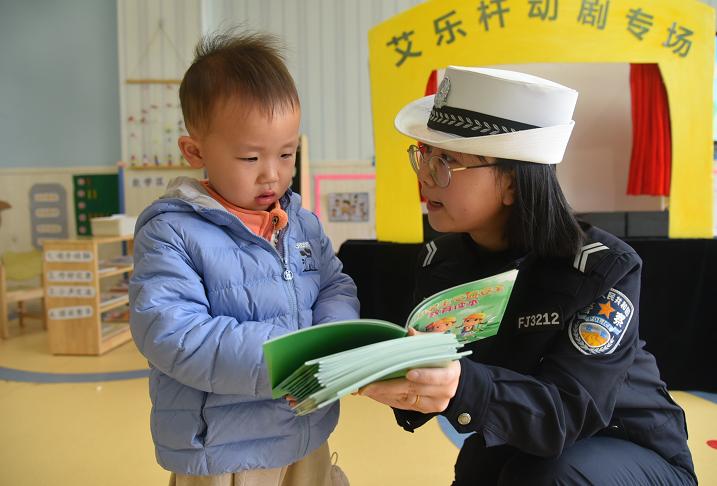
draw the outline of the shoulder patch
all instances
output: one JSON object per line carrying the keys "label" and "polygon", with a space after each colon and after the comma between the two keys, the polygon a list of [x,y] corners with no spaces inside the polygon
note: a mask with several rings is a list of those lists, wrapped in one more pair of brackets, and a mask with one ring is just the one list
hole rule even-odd
{"label": "shoulder patch", "polygon": [[430,265],[437,252],[437,247],[434,241],[431,241],[425,245],[425,250],[426,248],[427,253],[422,263],[422,267],[426,267]]}
{"label": "shoulder patch", "polygon": [[[591,268],[594,267],[598,260],[594,255],[592,259],[590,257],[596,253],[610,249],[607,246],[600,242],[595,242],[583,246],[577,253],[574,260],[574,268],[583,273],[589,273]],[[590,260],[590,265],[587,264]]]}
{"label": "shoulder patch", "polygon": [[578,313],[569,327],[569,338],[572,344],[582,353],[588,355],[598,355],[611,354],[617,348],[629,325],[634,311],[634,307],[631,301],[621,292],[615,289],[610,289],[606,294]]}

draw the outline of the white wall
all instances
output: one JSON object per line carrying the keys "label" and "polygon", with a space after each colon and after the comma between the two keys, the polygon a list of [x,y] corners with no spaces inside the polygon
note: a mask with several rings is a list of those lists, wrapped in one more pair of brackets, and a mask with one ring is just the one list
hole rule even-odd
{"label": "white wall", "polygon": [[[122,160],[132,165],[155,164],[155,159],[159,165],[179,165],[180,153],[177,144],[177,137],[185,133],[178,94],[179,82],[192,61],[194,48],[201,36],[201,0],[117,0],[117,11],[119,56],[119,88],[121,104]],[[157,80],[171,80],[166,83],[158,83]]]}

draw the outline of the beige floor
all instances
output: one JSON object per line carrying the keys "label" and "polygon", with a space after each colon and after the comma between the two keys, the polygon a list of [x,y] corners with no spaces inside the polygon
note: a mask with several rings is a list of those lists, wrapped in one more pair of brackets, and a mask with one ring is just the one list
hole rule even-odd
{"label": "beige floor", "polygon": [[[0,381],[0,411],[3,433],[0,437],[0,486],[60,485],[87,486],[165,485],[169,475],[156,464],[149,431],[149,403],[146,378],[98,383],[66,384],[41,384]],[[352,486],[395,485],[430,486],[450,484],[453,463],[458,452],[434,422],[411,435],[397,427],[389,410],[365,398],[348,397],[342,401],[342,421],[330,440],[330,446],[339,453],[339,463],[350,478]],[[131,342],[100,357],[55,357],[48,354],[46,333],[35,331],[0,343],[0,367],[55,373],[91,373],[142,369],[146,364]]]}
{"label": "beige floor", "polygon": [[[156,465],[148,425],[149,403],[146,378],[98,383],[64,384],[41,384],[0,381],[0,486],[68,485],[77,486],[136,486],[165,485],[169,474]],[[450,484],[457,448],[444,436],[435,420],[412,435],[396,427],[390,410],[362,397],[348,397],[342,401],[342,419],[330,442],[331,447],[339,453],[339,462],[351,480],[352,486],[433,486]],[[145,363],[131,342],[101,357],[52,357],[47,352],[47,340],[45,332],[32,331],[0,343],[0,367],[55,373],[88,373],[143,369]],[[688,410],[691,443],[702,485],[717,485],[717,450],[707,447],[706,440],[717,439],[717,405],[687,393],[674,393],[675,398]]]}

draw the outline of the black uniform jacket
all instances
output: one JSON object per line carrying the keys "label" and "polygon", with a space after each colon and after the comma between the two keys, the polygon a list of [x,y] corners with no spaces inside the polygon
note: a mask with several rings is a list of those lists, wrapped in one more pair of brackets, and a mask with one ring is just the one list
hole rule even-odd
{"label": "black uniform jacket", "polygon": [[[461,375],[456,394],[443,414],[460,433],[475,432],[481,435],[486,446],[509,445],[525,453],[543,457],[555,457],[578,440],[598,434],[617,436],[654,450],[669,461],[694,473],[687,437],[684,412],[671,398],[662,382],[653,356],[643,349],[645,343],[639,339],[639,300],[641,260],[634,250],[621,240],[599,229],[585,225],[586,242],[574,259],[539,259],[530,254],[521,258],[505,253],[491,253],[480,248],[465,234],[445,235],[426,245],[419,256],[416,294],[417,302],[443,289],[517,267],[519,273],[498,334],[466,346],[474,352],[461,360]],[[396,410],[397,422],[410,432],[429,420],[432,415]]]}

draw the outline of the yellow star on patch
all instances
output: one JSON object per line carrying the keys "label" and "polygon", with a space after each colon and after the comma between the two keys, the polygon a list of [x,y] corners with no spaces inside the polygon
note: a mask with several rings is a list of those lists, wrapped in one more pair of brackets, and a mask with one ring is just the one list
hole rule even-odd
{"label": "yellow star on patch", "polygon": [[611,306],[610,302],[608,302],[604,304],[599,304],[600,306],[600,310],[597,315],[603,314],[606,318],[610,319],[610,314],[616,310]]}

